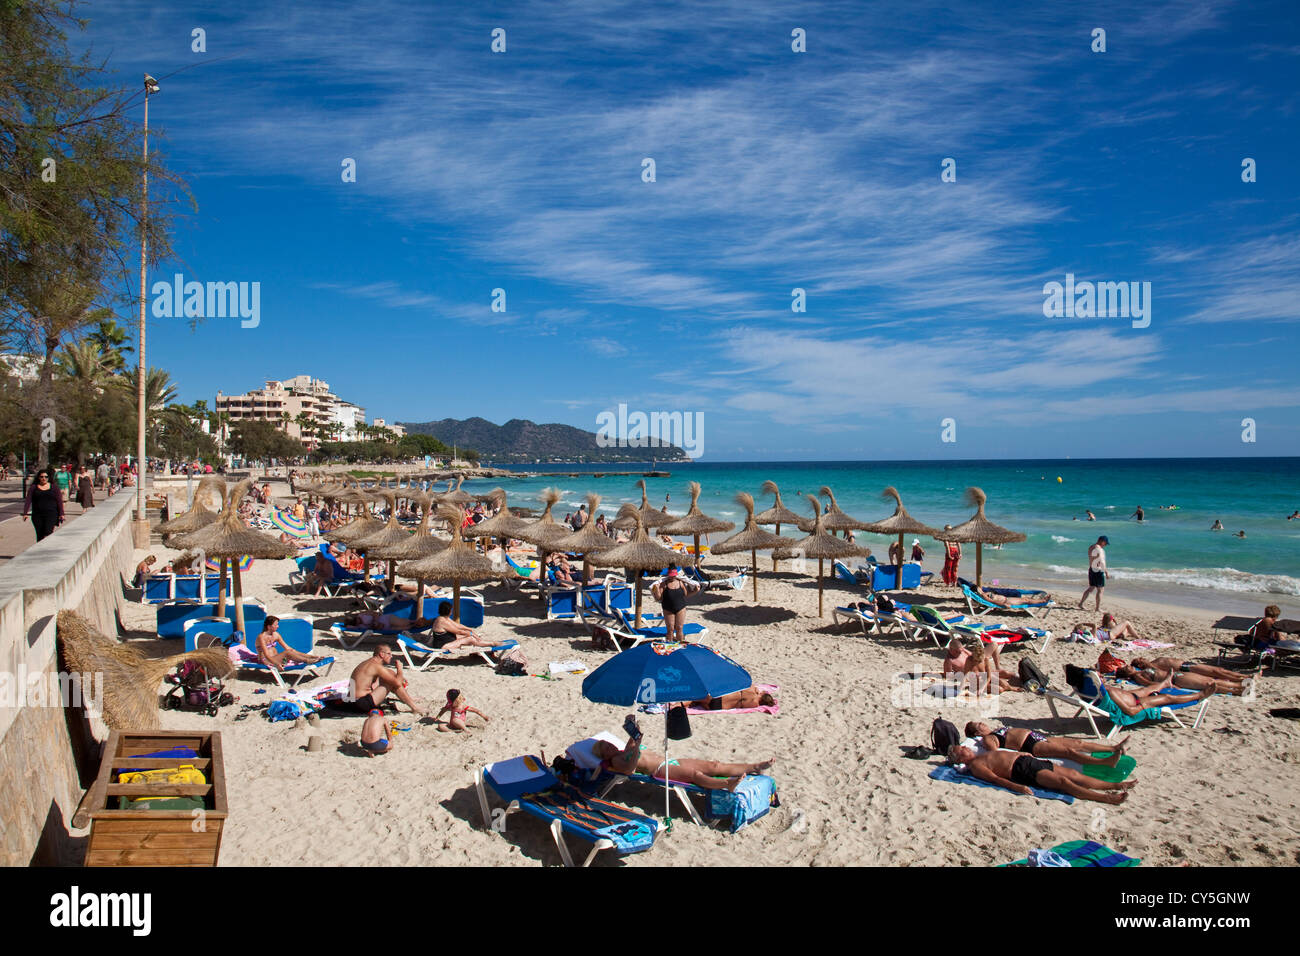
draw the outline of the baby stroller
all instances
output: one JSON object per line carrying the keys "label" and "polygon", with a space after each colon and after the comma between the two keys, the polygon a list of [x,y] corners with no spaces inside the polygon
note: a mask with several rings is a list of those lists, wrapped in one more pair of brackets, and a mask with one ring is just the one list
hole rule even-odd
{"label": "baby stroller", "polygon": [[165,678],[172,686],[162,701],[163,709],[180,710],[195,710],[215,717],[220,708],[235,703],[238,698],[225,691],[224,684],[220,678],[210,676],[206,668],[196,662],[186,660]]}

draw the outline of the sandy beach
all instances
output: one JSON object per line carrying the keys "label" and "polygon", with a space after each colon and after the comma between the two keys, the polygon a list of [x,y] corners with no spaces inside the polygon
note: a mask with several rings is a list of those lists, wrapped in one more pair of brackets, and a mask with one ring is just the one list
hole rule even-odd
{"label": "sandy beach", "polygon": [[[818,618],[816,579],[784,571],[761,574],[759,604],[747,590],[708,593],[693,600],[689,619],[708,625],[706,642],[746,667],[757,682],[779,684],[780,715],[711,715],[692,718],[693,738],[673,744],[673,755],[745,760],[772,759],[782,807],[736,834],[696,827],[680,816],[651,852],[624,858],[602,853],[594,865],[991,865],[1023,857],[1027,850],[1088,836],[1152,865],[1292,865],[1300,862],[1300,725],[1267,715],[1270,708],[1295,705],[1296,676],[1265,674],[1254,701],[1216,696],[1199,730],[1147,724],[1132,732],[1139,784],[1126,804],[1117,808],[1077,800],[1074,805],[928,779],[937,762],[903,759],[903,747],[929,743],[930,722],[941,712],[960,726],[982,714],[976,707],[899,706],[898,673],[940,669],[939,651],[895,636],[864,638],[858,628],[832,626],[830,610],[850,597],[847,585],[827,582],[826,618]],[[522,814],[510,817],[506,838],[482,828],[472,781],[474,769],[490,761],[543,750],[548,760],[573,742],[601,730],[617,731],[626,711],[582,699],[580,678],[505,677],[467,659],[410,676],[415,697],[439,707],[448,688],[457,686],[492,722],[471,719],[471,733],[443,733],[403,711],[395,752],[376,759],[363,758],[354,743],[363,718],[322,716],[320,730],[267,721],[260,709],[237,721],[241,705],[266,705],[278,695],[270,680],[231,680],[239,702],[214,717],[163,711],[163,727],[222,730],[231,812],[220,858],[223,865],[471,864],[484,865],[556,865],[560,862],[544,825]],[[551,661],[576,659],[593,669],[605,659],[579,625],[545,621],[537,597],[488,585],[485,637],[518,639],[536,675]],[[1212,615],[1120,595],[1104,604],[1149,636],[1175,645],[1159,655],[1212,658]],[[258,561],[245,577],[245,593],[262,598],[271,614],[299,612],[328,623],[350,607],[349,599],[298,598],[287,593],[288,561]],[[1044,698],[1014,691],[997,699],[997,719],[1011,726],[1082,735],[1087,723],[1053,719]],[[1099,652],[1095,646],[1054,641],[1040,663],[1059,687],[1064,663],[1091,664]],[[611,796],[630,807],[662,816],[663,791],[626,783]],[[344,679],[372,648],[344,651],[318,629],[318,649],[339,658],[329,680]],[[129,604],[123,618],[129,640],[151,640],[155,608]],[[1054,610],[1046,623],[1058,637],[1096,615],[1067,608]],[[954,592],[934,586],[918,592],[941,610],[959,610]],[[652,747],[662,744],[662,717],[639,715]],[[307,753],[309,731],[323,735],[323,752]],[[1018,650],[1003,657],[1014,668]]]}

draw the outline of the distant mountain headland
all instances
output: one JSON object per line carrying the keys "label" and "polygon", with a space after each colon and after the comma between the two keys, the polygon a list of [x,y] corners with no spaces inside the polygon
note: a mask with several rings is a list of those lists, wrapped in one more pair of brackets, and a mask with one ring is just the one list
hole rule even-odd
{"label": "distant mountain headland", "polygon": [[408,433],[430,435],[447,445],[477,450],[482,461],[513,463],[558,462],[642,462],[652,458],[662,462],[689,461],[689,456],[679,447],[634,438],[625,445],[610,445],[607,440],[598,441],[598,434],[563,424],[538,424],[528,420],[513,419],[500,426],[478,417],[464,420],[447,419],[422,423],[399,422]]}

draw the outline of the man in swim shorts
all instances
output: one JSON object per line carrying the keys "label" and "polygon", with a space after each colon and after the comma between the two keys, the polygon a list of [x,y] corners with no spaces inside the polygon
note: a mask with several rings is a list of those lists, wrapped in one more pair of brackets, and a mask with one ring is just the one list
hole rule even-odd
{"label": "man in swim shorts", "polygon": [[[379,644],[372,655],[355,668],[350,679],[350,690],[354,699],[353,708],[362,713],[368,713],[371,709],[380,707],[391,692],[414,712],[422,716],[427,716],[427,710],[421,708],[408,692],[401,661],[394,658],[388,644]],[[389,664],[395,664],[395,672],[389,669]]]}
{"label": "man in swim shorts", "polygon": [[368,756],[372,757],[389,752],[393,746],[393,741],[391,737],[388,722],[381,710],[375,708],[370,710],[362,729],[360,744],[367,752]]}
{"label": "man in swim shorts", "polygon": [[948,763],[960,768],[964,766],[966,772],[979,779],[1023,795],[1031,795],[1033,788],[1056,791],[1081,799],[1117,805],[1127,800],[1127,791],[1136,785],[1136,780],[1114,782],[1095,779],[1073,770],[1056,766],[1048,761],[1025,753],[1000,749],[978,754],[973,748],[956,745],[948,751]]}
{"label": "man in swim shorts", "polygon": [[1094,610],[1099,611],[1103,591],[1106,583],[1107,569],[1105,549],[1109,544],[1108,536],[1102,535],[1097,540],[1089,549],[1089,560],[1088,585],[1081,598],[1078,608],[1083,608],[1088,596],[1092,591],[1096,590],[1096,597]]}

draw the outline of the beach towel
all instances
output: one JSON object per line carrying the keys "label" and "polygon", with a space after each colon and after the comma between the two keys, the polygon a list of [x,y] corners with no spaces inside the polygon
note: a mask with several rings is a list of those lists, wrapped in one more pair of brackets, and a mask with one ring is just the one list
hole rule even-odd
{"label": "beach towel", "polygon": [[[986,782],[968,774],[961,773],[954,767],[943,765],[936,768],[929,774],[930,778],[949,782],[971,784],[1000,790],[1006,793],[1011,794],[1005,788]],[[1074,803],[1075,798],[1067,794],[1036,788],[1031,788],[1033,795],[1042,799],[1050,799],[1057,800],[1070,804]]]}
{"label": "beach towel", "polygon": [[745,826],[767,814],[770,809],[780,805],[776,794],[774,779],[766,774],[751,774],[742,778],[734,791],[709,790],[709,816],[716,819],[730,817],[730,832],[734,833]]}
{"label": "beach towel", "polygon": [[1145,639],[1138,639],[1127,642],[1121,641],[1112,643],[1112,647],[1118,650],[1151,649],[1165,649],[1173,647],[1174,644]]}
{"label": "beach towel", "polygon": [[[1136,760],[1131,756],[1126,754],[1121,756],[1115,767],[1097,764],[1080,764],[1072,760],[1054,759],[1052,762],[1064,767],[1075,770],[1087,776],[1100,780],[1112,782],[1119,782],[1127,779],[1136,768]],[[1109,752],[1099,751],[1091,755],[1102,760],[1109,756]]]}
{"label": "beach towel", "polygon": [[[780,713],[779,699],[775,699],[775,693],[780,690],[778,685],[762,684],[755,685],[759,691],[772,694],[774,699],[774,705],[762,705],[752,708],[739,708],[727,710],[713,710],[687,707],[688,716],[725,715],[750,714],[761,713],[775,715]],[[664,714],[668,706],[660,703],[640,705],[640,711],[649,714]]]}
{"label": "beach towel", "polygon": [[[1131,858],[1096,842],[1084,840],[1076,840],[1060,844],[1047,851],[1036,851],[1040,853],[1052,853],[1066,860],[1071,867],[1137,867],[1141,862],[1139,858]],[[1035,865],[1028,857],[1002,866],[1031,866]]]}

